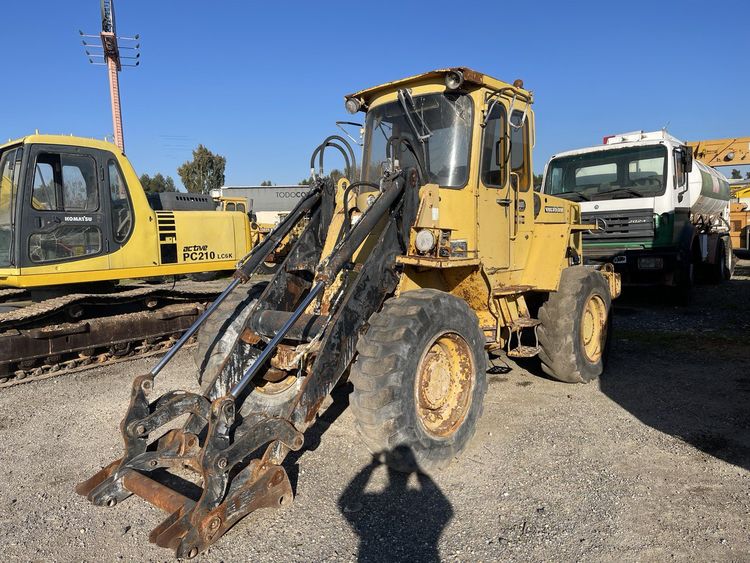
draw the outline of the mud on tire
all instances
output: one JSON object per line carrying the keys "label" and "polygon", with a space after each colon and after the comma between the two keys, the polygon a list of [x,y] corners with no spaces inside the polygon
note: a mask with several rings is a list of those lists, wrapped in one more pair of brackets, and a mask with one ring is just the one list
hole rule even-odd
{"label": "mud on tire", "polygon": [[[538,333],[541,350],[539,354],[543,371],[557,380],[572,383],[586,383],[596,378],[602,373],[606,360],[611,329],[611,297],[607,281],[599,272],[579,266],[566,268],[562,273],[558,290],[552,293],[539,309],[538,317],[541,322]],[[599,336],[596,332],[597,323],[601,323]]]}
{"label": "mud on tire", "polygon": [[404,293],[387,301],[381,311],[371,316],[367,333],[359,339],[358,355],[351,369],[350,379],[354,388],[350,403],[359,432],[373,454],[385,453],[385,462],[397,470],[429,472],[442,467],[463,450],[472,436],[483,408],[482,402],[486,391],[486,364],[485,339],[475,314],[464,301],[444,292],[430,289],[421,289]]}

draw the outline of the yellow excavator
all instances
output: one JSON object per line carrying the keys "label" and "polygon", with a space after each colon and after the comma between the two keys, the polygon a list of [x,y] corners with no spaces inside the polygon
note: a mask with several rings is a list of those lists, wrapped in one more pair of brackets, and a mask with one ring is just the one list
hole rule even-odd
{"label": "yellow excavator", "polygon": [[234,270],[239,259],[257,242],[258,230],[242,211],[217,211],[210,195],[181,193],[159,194],[149,200],[125,154],[113,144],[79,137],[35,134],[0,146],[0,387],[122,357],[163,349],[197,318],[218,291],[195,284],[186,286],[136,284],[118,281],[181,275],[195,275]]}

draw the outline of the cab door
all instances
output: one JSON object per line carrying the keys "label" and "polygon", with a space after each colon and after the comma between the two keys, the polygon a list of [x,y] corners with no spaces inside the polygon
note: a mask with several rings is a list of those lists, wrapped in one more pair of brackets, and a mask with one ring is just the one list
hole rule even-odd
{"label": "cab door", "polygon": [[523,270],[526,266],[531,243],[531,238],[534,228],[534,202],[533,179],[531,156],[531,133],[534,125],[530,122],[532,114],[522,106],[511,111],[509,134],[509,177],[513,200],[513,209],[514,218],[510,226],[510,238],[511,270]]}
{"label": "cab door", "polygon": [[25,209],[21,242],[21,262],[23,266],[40,266],[71,262],[108,254],[107,220],[108,202],[103,196],[104,177],[99,151],[78,147],[47,145],[32,146],[28,161],[24,204]]}
{"label": "cab door", "polygon": [[479,170],[478,203],[478,239],[479,252],[487,272],[492,273],[510,268],[510,245],[511,227],[515,219],[515,205],[510,183],[508,179],[508,163],[510,158],[508,138],[507,108],[499,101],[492,107],[482,133]]}

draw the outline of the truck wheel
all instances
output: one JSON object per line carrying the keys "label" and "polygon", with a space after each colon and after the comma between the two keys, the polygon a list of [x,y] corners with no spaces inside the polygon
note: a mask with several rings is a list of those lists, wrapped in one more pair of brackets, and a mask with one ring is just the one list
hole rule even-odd
{"label": "truck wheel", "polygon": [[359,354],[351,369],[350,380],[355,386],[350,400],[360,434],[373,454],[385,453],[385,462],[396,470],[429,472],[442,467],[463,450],[474,433],[477,421],[481,415],[486,387],[486,364],[485,339],[475,314],[463,300],[441,291],[430,289],[422,289],[407,292],[386,302],[381,311],[370,316],[368,332],[360,338],[357,349]]}
{"label": "truck wheel", "polygon": [[541,349],[539,354],[544,372],[560,381],[572,383],[586,383],[596,378],[602,373],[606,359],[609,343],[611,298],[608,283],[599,272],[579,266],[563,269],[558,290],[551,294],[539,310],[538,317],[541,322],[538,329],[539,342]]}
{"label": "truck wheel", "polygon": [[716,261],[711,267],[711,271],[709,279],[712,283],[719,284],[729,280],[732,275],[731,261],[732,255],[725,238],[722,238],[717,241],[716,257]]}
{"label": "truck wheel", "polygon": [[226,298],[200,328],[197,335],[197,345],[193,352],[194,361],[198,369],[198,381],[203,391],[212,386],[216,375],[226,356],[231,350],[253,306],[267,285],[265,281],[248,287],[240,285]]}

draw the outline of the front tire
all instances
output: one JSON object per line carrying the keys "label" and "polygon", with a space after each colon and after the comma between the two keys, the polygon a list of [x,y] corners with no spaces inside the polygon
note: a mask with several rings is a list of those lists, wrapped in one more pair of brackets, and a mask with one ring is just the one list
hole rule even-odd
{"label": "front tire", "polygon": [[483,399],[486,392],[486,367],[485,339],[475,314],[464,301],[447,293],[430,288],[407,292],[386,302],[381,311],[370,317],[368,332],[360,338],[357,349],[359,354],[351,370],[350,379],[354,387],[350,403],[359,432],[373,454],[385,453],[385,463],[400,471],[409,472],[417,471],[429,472],[443,467],[464,449],[473,435],[483,408]]}
{"label": "front tire", "polygon": [[596,271],[579,266],[563,269],[557,292],[552,292],[539,310],[538,317],[541,322],[537,332],[541,349],[539,354],[543,371],[557,380],[572,383],[587,383],[599,376],[604,368],[609,344],[611,298],[608,284],[603,275]]}

